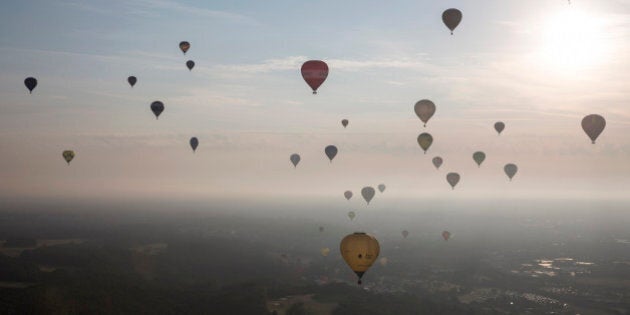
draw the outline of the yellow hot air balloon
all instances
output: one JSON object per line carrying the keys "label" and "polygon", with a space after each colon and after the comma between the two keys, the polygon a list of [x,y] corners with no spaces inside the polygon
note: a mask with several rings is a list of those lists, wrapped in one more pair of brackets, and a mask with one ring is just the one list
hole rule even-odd
{"label": "yellow hot air balloon", "polygon": [[329,255],[330,251],[330,249],[326,247],[325,247],[320,250],[321,254],[323,257],[327,257]]}
{"label": "yellow hot air balloon", "polygon": [[372,265],[378,257],[380,251],[380,247],[378,241],[374,237],[363,232],[355,232],[344,237],[341,242],[340,247],[341,255],[350,268],[355,272],[358,277],[358,284],[362,284],[361,279],[363,275]]}

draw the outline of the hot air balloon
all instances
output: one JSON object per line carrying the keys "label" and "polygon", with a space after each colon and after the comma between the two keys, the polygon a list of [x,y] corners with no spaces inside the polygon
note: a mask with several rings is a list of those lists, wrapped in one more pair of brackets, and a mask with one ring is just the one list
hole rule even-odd
{"label": "hot air balloon", "polygon": [[356,214],[354,211],[349,211],[348,214],[347,214],[351,221],[352,220],[355,218]]}
{"label": "hot air balloon", "polygon": [[344,128],[346,128],[349,122],[347,119],[343,119],[341,122],[341,124],[342,124]]}
{"label": "hot air balloon", "polygon": [[127,79],[127,80],[131,87],[132,87],[136,84],[137,80],[138,79],[134,76],[129,76]]}
{"label": "hot air balloon", "polygon": [[190,43],[186,41],[182,41],[181,43],[180,41],[179,47],[184,54],[188,51],[190,47]]}
{"label": "hot air balloon", "polygon": [[37,86],[37,79],[36,79],[33,77],[27,77],[24,81],[25,86],[26,86],[29,91],[29,93],[32,93],[33,89]]}
{"label": "hot air balloon", "polygon": [[443,163],[443,159],[441,157],[437,156],[432,159],[432,161],[433,165],[437,168],[435,169],[439,169],[439,168]]}
{"label": "hot air balloon", "polygon": [[320,252],[323,257],[327,257],[329,255],[330,251],[330,249],[326,247],[322,248],[321,248]]}
{"label": "hot air balloon", "polygon": [[458,26],[462,19],[462,12],[457,9],[452,8],[444,11],[442,15],[442,19],[444,23],[450,30],[452,35],[455,28]]}
{"label": "hot air balloon", "polygon": [[295,166],[293,167],[297,167],[297,165],[300,161],[301,159],[300,155],[296,153],[295,153],[291,155],[290,158],[291,163]]}
{"label": "hot air balloon", "polygon": [[429,100],[424,99],[417,102],[414,107],[414,110],[416,114],[424,124],[425,128],[428,121],[434,114],[436,110],[436,106],[433,102]]}
{"label": "hot air balloon", "polygon": [[486,157],[485,153],[480,151],[478,151],[473,154],[473,159],[478,165],[479,168],[480,166],[485,159]]}
{"label": "hot air balloon", "polygon": [[151,105],[150,107],[152,111],[156,117],[157,120],[159,116],[164,110],[164,104],[160,101],[154,101]]}
{"label": "hot air balloon", "polygon": [[324,227],[322,226],[319,227],[319,232],[323,232],[324,231]]}
{"label": "hot air balloon", "polygon": [[510,181],[512,180],[513,176],[517,173],[518,169],[517,165],[511,163],[504,165],[504,170],[507,176],[509,177]]}
{"label": "hot air balloon", "polygon": [[358,285],[362,283],[361,279],[364,274],[378,257],[380,250],[379,242],[372,236],[362,232],[356,232],[345,237],[341,240],[340,248],[341,254],[343,258],[348,265],[355,273],[358,277]]}
{"label": "hot air balloon", "polygon": [[195,66],[195,62],[191,60],[188,60],[186,63],[187,68],[191,71],[194,67]]}
{"label": "hot air balloon", "polygon": [[495,130],[497,131],[500,136],[500,133],[504,130],[505,126],[505,124],[504,123],[499,121],[500,122],[496,122],[494,125]]}
{"label": "hot air balloon", "polygon": [[75,156],[75,155],[74,151],[70,150],[67,150],[63,151],[62,155],[64,159],[68,164],[69,165],[71,161],[72,161]]}
{"label": "hot air balloon", "polygon": [[453,190],[455,186],[456,186],[460,179],[460,175],[458,173],[450,172],[452,173],[448,173],[446,177],[447,181],[452,187]]}
{"label": "hot air balloon", "polygon": [[189,141],[190,145],[193,150],[193,152],[196,152],[196,148],[198,147],[199,143],[198,139],[196,137],[192,137]]}
{"label": "hot air balloon", "polygon": [[595,141],[598,137],[603,131],[606,125],[606,120],[601,116],[596,114],[592,114],[584,117],[581,123],[583,129],[588,136],[592,141],[593,144],[595,144]]}
{"label": "hot air balloon", "polygon": [[407,230],[403,230],[401,233],[404,238],[408,238],[407,237],[409,233]]}
{"label": "hot air balloon", "polygon": [[303,77],[306,82],[311,88],[313,90],[313,94],[317,94],[317,90],[326,79],[329,71],[326,63],[322,61],[318,60],[311,60],[304,63],[301,68],[301,72]]}
{"label": "hot air balloon", "polygon": [[378,187],[378,189],[382,194],[386,188],[387,187],[383,184],[379,184]]}
{"label": "hot air balloon", "polygon": [[332,161],[336,155],[337,155],[338,151],[337,147],[333,145],[330,145],[325,148],[325,154],[329,159],[331,163]]}
{"label": "hot air balloon", "polygon": [[448,241],[449,237],[450,239],[451,233],[447,231],[443,231],[442,234],[443,239],[446,241]]}
{"label": "hot air balloon", "polygon": [[388,263],[388,258],[384,257],[382,257],[379,261],[379,262],[381,265],[381,266],[385,267]]}
{"label": "hot air balloon", "polygon": [[349,191],[345,191],[344,193],[344,197],[348,200],[350,200],[352,198],[353,194],[352,192],[348,190]]}
{"label": "hot air balloon", "polygon": [[433,137],[428,133],[422,133],[418,136],[417,141],[418,143],[423,150],[425,154],[431,145],[433,141]]}
{"label": "hot air balloon", "polygon": [[371,201],[375,194],[375,189],[369,186],[367,186],[362,188],[361,193],[363,197],[369,206],[370,201]]}

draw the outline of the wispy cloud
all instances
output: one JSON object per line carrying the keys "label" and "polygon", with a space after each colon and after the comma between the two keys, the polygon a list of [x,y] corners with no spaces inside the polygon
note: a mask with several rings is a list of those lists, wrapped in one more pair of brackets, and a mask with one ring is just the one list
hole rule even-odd
{"label": "wispy cloud", "polygon": [[177,12],[193,16],[230,20],[235,22],[252,23],[256,22],[252,18],[241,14],[225,11],[215,10],[194,6],[170,0],[134,0],[130,1],[126,1],[125,4],[129,9],[130,14],[151,15],[159,14],[159,11],[164,11]]}

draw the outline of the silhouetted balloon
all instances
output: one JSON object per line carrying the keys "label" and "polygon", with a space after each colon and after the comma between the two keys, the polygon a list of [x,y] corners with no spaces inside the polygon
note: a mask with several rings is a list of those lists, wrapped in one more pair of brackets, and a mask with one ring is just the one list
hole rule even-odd
{"label": "silhouetted balloon", "polygon": [[429,100],[424,99],[417,102],[414,107],[414,110],[416,114],[424,124],[425,128],[428,121],[434,114],[436,110],[436,106],[433,102]]}
{"label": "silhouetted balloon", "polygon": [[375,194],[375,189],[369,186],[367,186],[362,188],[361,193],[367,204],[369,204]]}
{"label": "silhouetted balloon", "polygon": [[352,198],[353,194],[351,191],[345,191],[344,193],[344,197],[348,200],[350,200]]}
{"label": "silhouetted balloon", "polygon": [[407,230],[403,230],[401,233],[404,238],[408,238],[407,237],[409,233]]}
{"label": "silhouetted balloon", "polygon": [[504,130],[505,126],[506,125],[502,122],[496,122],[494,125],[495,130],[497,131],[500,136],[500,133]]}
{"label": "silhouetted balloon", "polygon": [[29,77],[25,79],[24,82],[25,85],[29,91],[29,93],[32,93],[33,89],[37,86],[37,80],[33,77]]}
{"label": "silhouetted balloon", "polygon": [[320,250],[320,252],[323,257],[327,257],[329,255],[330,251],[330,249],[326,247]]}
{"label": "silhouetted balloon", "polygon": [[385,191],[384,190],[386,189],[386,186],[383,184],[379,184],[378,187],[378,189],[381,193]]}
{"label": "silhouetted balloon", "polygon": [[418,143],[423,150],[425,154],[431,145],[433,141],[433,137],[428,133],[422,133],[418,136],[417,141]]}
{"label": "silhouetted balloon", "polygon": [[457,185],[460,179],[460,175],[458,173],[450,172],[452,173],[448,173],[446,177],[447,181],[452,187],[453,190],[456,185]]}
{"label": "silhouetted balloon", "polygon": [[480,151],[478,151],[473,154],[473,160],[478,164],[479,168],[480,166],[485,159],[486,157],[485,153]]}
{"label": "silhouetted balloon", "polygon": [[184,54],[188,51],[190,47],[190,43],[186,41],[182,41],[181,43],[180,41],[179,47]]}
{"label": "silhouetted balloon", "polygon": [[195,62],[191,60],[188,60],[186,63],[187,68],[190,70],[192,70],[194,68],[195,64]]}
{"label": "silhouetted balloon", "polygon": [[349,213],[348,211],[348,217],[352,220],[355,218],[356,214],[354,211],[350,211]]}
{"label": "silhouetted balloon", "polygon": [[588,136],[592,141],[593,144],[595,144],[595,141],[598,137],[603,131],[606,125],[606,120],[601,116],[596,114],[592,114],[584,117],[581,123],[583,129]]}
{"label": "silhouetted balloon", "polygon": [[449,241],[447,240],[451,237],[451,233],[447,231],[443,231],[442,234],[443,239],[446,241]]}
{"label": "silhouetted balloon", "polygon": [[290,160],[294,166],[295,168],[299,162],[300,162],[301,158],[299,154],[295,153],[290,156]]}
{"label": "silhouetted balloon", "polygon": [[333,145],[330,145],[325,148],[325,154],[329,159],[331,163],[332,161],[336,155],[337,155],[338,151],[337,147]]}
{"label": "silhouetted balloon", "polygon": [[346,128],[349,122],[347,119],[343,119],[341,122],[344,128]]}
{"label": "silhouetted balloon", "polygon": [[306,82],[311,88],[313,90],[313,94],[317,94],[317,90],[326,79],[329,71],[326,63],[322,61],[318,60],[311,60],[304,63],[301,68],[301,73],[303,77]]}
{"label": "silhouetted balloon", "polygon": [[70,150],[67,150],[63,151],[62,155],[64,159],[68,164],[72,161],[75,156],[75,155],[74,151]]}
{"label": "silhouetted balloon", "polygon": [[432,159],[432,161],[433,165],[437,168],[435,169],[439,169],[439,168],[443,163],[443,159],[441,157],[437,156]]}
{"label": "silhouetted balloon", "polygon": [[450,30],[452,35],[455,28],[458,26],[462,19],[462,12],[457,9],[452,8],[444,11],[442,15],[442,19],[444,23]]}
{"label": "silhouetted balloon", "polygon": [[324,227],[322,226],[319,227],[319,232],[323,232],[324,231]]}
{"label": "silhouetted balloon", "polygon": [[372,236],[362,232],[354,232],[356,233],[350,234],[343,238],[340,244],[340,249],[342,257],[348,265],[355,273],[358,277],[358,284],[362,284],[361,279],[364,274],[371,266],[376,259],[377,259],[380,252],[380,247],[378,241]]}
{"label": "silhouetted balloon", "polygon": [[510,181],[512,180],[513,176],[517,173],[518,169],[517,165],[511,163],[504,165],[504,170],[507,176],[509,177]]}
{"label": "silhouetted balloon", "polygon": [[159,116],[164,110],[164,104],[160,101],[154,101],[151,105],[150,107],[152,111],[156,117],[157,120]]}
{"label": "silhouetted balloon", "polygon": [[133,87],[136,83],[137,82],[137,78],[134,76],[129,76],[127,80],[131,87]]}
{"label": "silhouetted balloon", "polygon": [[198,147],[199,143],[198,139],[196,137],[192,137],[189,142],[191,147],[193,150],[193,152],[195,152],[197,147]]}

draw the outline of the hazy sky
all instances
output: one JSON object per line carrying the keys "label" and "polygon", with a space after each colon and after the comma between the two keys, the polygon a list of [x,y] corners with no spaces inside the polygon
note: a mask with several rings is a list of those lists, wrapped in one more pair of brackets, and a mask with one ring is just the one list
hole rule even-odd
{"label": "hazy sky", "polygon": [[[630,179],[630,0],[562,0],[396,1],[396,5],[381,1],[206,1],[143,0],[105,1],[4,1],[0,6],[0,192],[3,196],[73,198],[171,198],[322,196],[343,200],[343,191],[384,183],[389,187],[383,197],[491,198],[498,197],[540,198],[547,197],[629,200]],[[318,95],[312,95],[298,69],[308,59],[325,59],[331,70]],[[601,113],[609,124],[594,146],[579,127],[583,115]],[[424,98],[434,101],[438,110],[425,129],[415,115],[412,105]],[[452,37],[441,21],[441,13],[452,6],[463,11],[463,20]],[[415,139],[423,130],[432,133],[435,143],[424,156]],[[330,165],[322,150],[329,144],[338,145],[340,153]],[[512,162],[519,166],[519,172],[509,184],[502,165]],[[157,121],[148,106],[159,99],[167,108]],[[463,177],[453,192],[444,177],[453,170]],[[484,150],[488,157],[480,169],[473,163],[472,152]],[[22,81],[29,76],[38,78],[38,86],[30,96]],[[60,155],[64,149],[74,149],[77,157],[68,167]],[[296,170],[288,160],[291,153],[300,153],[303,159]],[[201,143],[195,155],[189,148],[188,139],[196,135]],[[505,131],[497,137],[492,124],[500,119],[506,123]],[[430,159],[438,154],[446,160],[438,172]],[[184,57],[177,45],[184,39],[192,46]],[[133,90],[125,80],[130,74],[139,77]],[[197,63],[191,73],[184,65],[190,58]],[[339,120],[348,118],[351,124],[344,131]]]}

